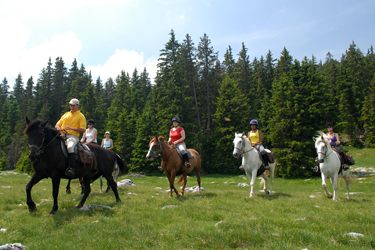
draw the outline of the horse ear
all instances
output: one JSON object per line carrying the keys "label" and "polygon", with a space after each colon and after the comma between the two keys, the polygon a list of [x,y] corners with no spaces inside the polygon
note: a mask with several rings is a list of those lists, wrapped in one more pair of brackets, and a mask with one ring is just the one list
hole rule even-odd
{"label": "horse ear", "polygon": [[150,140],[154,138],[153,137],[149,135]]}
{"label": "horse ear", "polygon": [[316,141],[316,137],[313,137],[313,141]]}
{"label": "horse ear", "polygon": [[41,124],[42,127],[44,128],[46,126],[49,121],[49,119],[48,119],[42,123]]}
{"label": "horse ear", "polygon": [[30,121],[26,115],[26,122],[28,126],[30,123]]}

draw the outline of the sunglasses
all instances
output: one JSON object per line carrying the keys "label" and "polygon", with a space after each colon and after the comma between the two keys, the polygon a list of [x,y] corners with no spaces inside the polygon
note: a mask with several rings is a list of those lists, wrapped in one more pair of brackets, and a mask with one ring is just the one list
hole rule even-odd
{"label": "sunglasses", "polygon": [[91,123],[87,124],[90,125],[94,125]]}

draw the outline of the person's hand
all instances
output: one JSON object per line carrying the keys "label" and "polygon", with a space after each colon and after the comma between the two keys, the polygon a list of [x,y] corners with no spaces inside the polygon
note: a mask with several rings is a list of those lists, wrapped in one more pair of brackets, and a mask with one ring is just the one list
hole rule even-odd
{"label": "person's hand", "polygon": [[179,143],[176,141],[172,143],[175,145],[177,145]]}
{"label": "person's hand", "polygon": [[63,131],[63,129],[59,126],[58,126],[55,128],[59,131]]}

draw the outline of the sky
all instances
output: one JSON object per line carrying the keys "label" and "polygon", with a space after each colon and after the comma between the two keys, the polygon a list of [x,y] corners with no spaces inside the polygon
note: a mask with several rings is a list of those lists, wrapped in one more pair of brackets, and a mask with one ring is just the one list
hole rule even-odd
{"label": "sky", "polygon": [[264,56],[270,51],[274,58],[279,58],[284,46],[293,58],[301,61],[305,56],[309,58],[315,56],[318,62],[323,61],[329,51],[338,61],[353,41],[365,55],[371,46],[375,44],[375,0],[316,0],[312,1],[290,0],[233,0],[229,1],[219,0],[68,0],[61,1],[45,0],[0,0],[0,82],[6,77],[11,91],[16,77],[21,73],[25,85],[31,75],[36,83],[40,73],[50,58],[54,64],[56,57],[62,57],[66,67],[70,69],[74,59],[87,70],[91,72],[94,82],[99,76],[104,83],[109,77],[116,78],[123,70],[131,75],[136,68],[140,73],[145,67],[152,81],[156,75],[158,59],[161,51],[170,38],[172,28],[179,43],[183,41],[188,33],[197,48],[200,38],[207,34],[213,48],[219,54],[219,60],[223,61],[227,49],[230,45],[236,61],[243,42],[247,49],[250,60]]}

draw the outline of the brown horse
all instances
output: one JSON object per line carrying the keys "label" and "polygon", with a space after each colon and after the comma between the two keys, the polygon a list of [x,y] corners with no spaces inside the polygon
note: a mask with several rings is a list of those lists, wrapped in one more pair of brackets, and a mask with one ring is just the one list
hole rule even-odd
{"label": "brown horse", "polygon": [[[194,170],[196,175],[199,188],[199,192],[201,195],[200,183],[201,185],[200,177],[201,163],[201,159],[199,154],[196,150],[192,149],[188,149],[194,156],[194,158],[190,158],[190,168],[187,168],[184,164],[183,160],[178,156],[177,150],[175,146],[171,146],[166,142],[162,136],[158,137],[159,136],[151,137],[150,135],[149,151],[146,157],[149,160],[154,160],[158,156],[162,156],[162,166],[165,173],[168,178],[170,185],[170,193],[169,197],[172,197],[174,190],[178,197],[183,196],[187,181],[187,174]],[[181,174],[181,176],[177,183],[181,183],[183,181],[181,193],[180,195],[177,190],[174,186],[175,175]],[[181,173],[181,169],[183,169],[182,175]]]}

